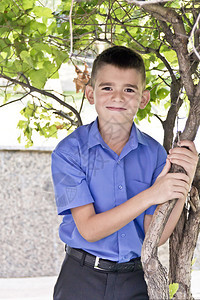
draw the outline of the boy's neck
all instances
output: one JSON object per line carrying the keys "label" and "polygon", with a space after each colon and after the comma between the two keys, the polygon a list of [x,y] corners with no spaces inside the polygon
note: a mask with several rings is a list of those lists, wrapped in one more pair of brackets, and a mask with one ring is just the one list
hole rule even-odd
{"label": "boy's neck", "polygon": [[99,130],[102,137],[105,143],[115,152],[119,155],[127,142],[129,140],[131,128],[132,128],[132,124],[128,123],[124,124],[118,124],[106,122],[107,123],[101,124],[99,124]]}

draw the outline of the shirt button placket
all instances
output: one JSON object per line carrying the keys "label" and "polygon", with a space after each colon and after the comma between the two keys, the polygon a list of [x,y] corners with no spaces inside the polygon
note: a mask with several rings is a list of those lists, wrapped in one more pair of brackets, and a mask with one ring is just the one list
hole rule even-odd
{"label": "shirt button placket", "polygon": [[[126,188],[125,181],[125,177],[123,165],[124,161],[122,159],[120,162],[119,158],[117,162],[116,160],[115,179],[115,183],[116,183],[115,187],[116,191],[115,189],[116,204],[119,205],[123,203],[127,200]],[[122,229],[118,231],[118,236],[119,254],[119,258],[122,259],[127,260],[123,257],[126,255],[125,247],[126,248],[127,241],[126,228],[122,228]]]}

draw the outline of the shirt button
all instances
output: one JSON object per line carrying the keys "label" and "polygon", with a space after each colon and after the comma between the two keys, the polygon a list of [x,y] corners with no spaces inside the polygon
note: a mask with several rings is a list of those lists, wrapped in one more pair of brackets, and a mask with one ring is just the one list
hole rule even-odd
{"label": "shirt button", "polygon": [[122,187],[124,186],[120,185],[117,187],[121,190],[124,188]]}
{"label": "shirt button", "polygon": [[122,233],[121,236],[123,238],[127,235],[124,233]]}

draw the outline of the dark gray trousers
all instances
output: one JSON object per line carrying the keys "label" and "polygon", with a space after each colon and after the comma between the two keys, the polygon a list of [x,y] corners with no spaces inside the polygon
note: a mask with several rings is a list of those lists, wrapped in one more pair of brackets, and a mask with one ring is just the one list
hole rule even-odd
{"label": "dark gray trousers", "polygon": [[54,289],[54,300],[148,300],[147,288],[145,283],[143,270],[138,270],[134,272],[121,273],[117,272],[109,272],[109,273],[99,270],[94,269],[84,265],[66,254],[57,282]]}

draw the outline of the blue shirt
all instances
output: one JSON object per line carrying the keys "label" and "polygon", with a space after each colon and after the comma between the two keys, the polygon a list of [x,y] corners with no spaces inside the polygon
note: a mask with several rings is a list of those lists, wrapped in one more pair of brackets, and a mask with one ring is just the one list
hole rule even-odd
{"label": "blue shirt", "polygon": [[64,215],[59,231],[60,237],[63,242],[74,248],[80,248],[94,255],[102,258],[120,262],[125,262],[136,257],[141,256],[141,249],[144,238],[144,228],[143,224],[145,214],[153,214],[155,210],[155,205],[149,208],[136,218],[118,231],[96,242],[88,242],[80,235],[73,219],[70,209],[76,207],[92,203],[97,214],[113,208],[123,203],[128,199],[148,188],[154,183],[157,177],[162,170],[166,160],[166,153],[163,147],[156,141],[136,128],[135,124],[133,123],[129,140],[119,156],[112,150],[108,146],[102,138],[98,129],[98,120],[90,124],[82,126],[77,129],[71,134],[60,142],[52,154],[52,173],[58,214]]}

